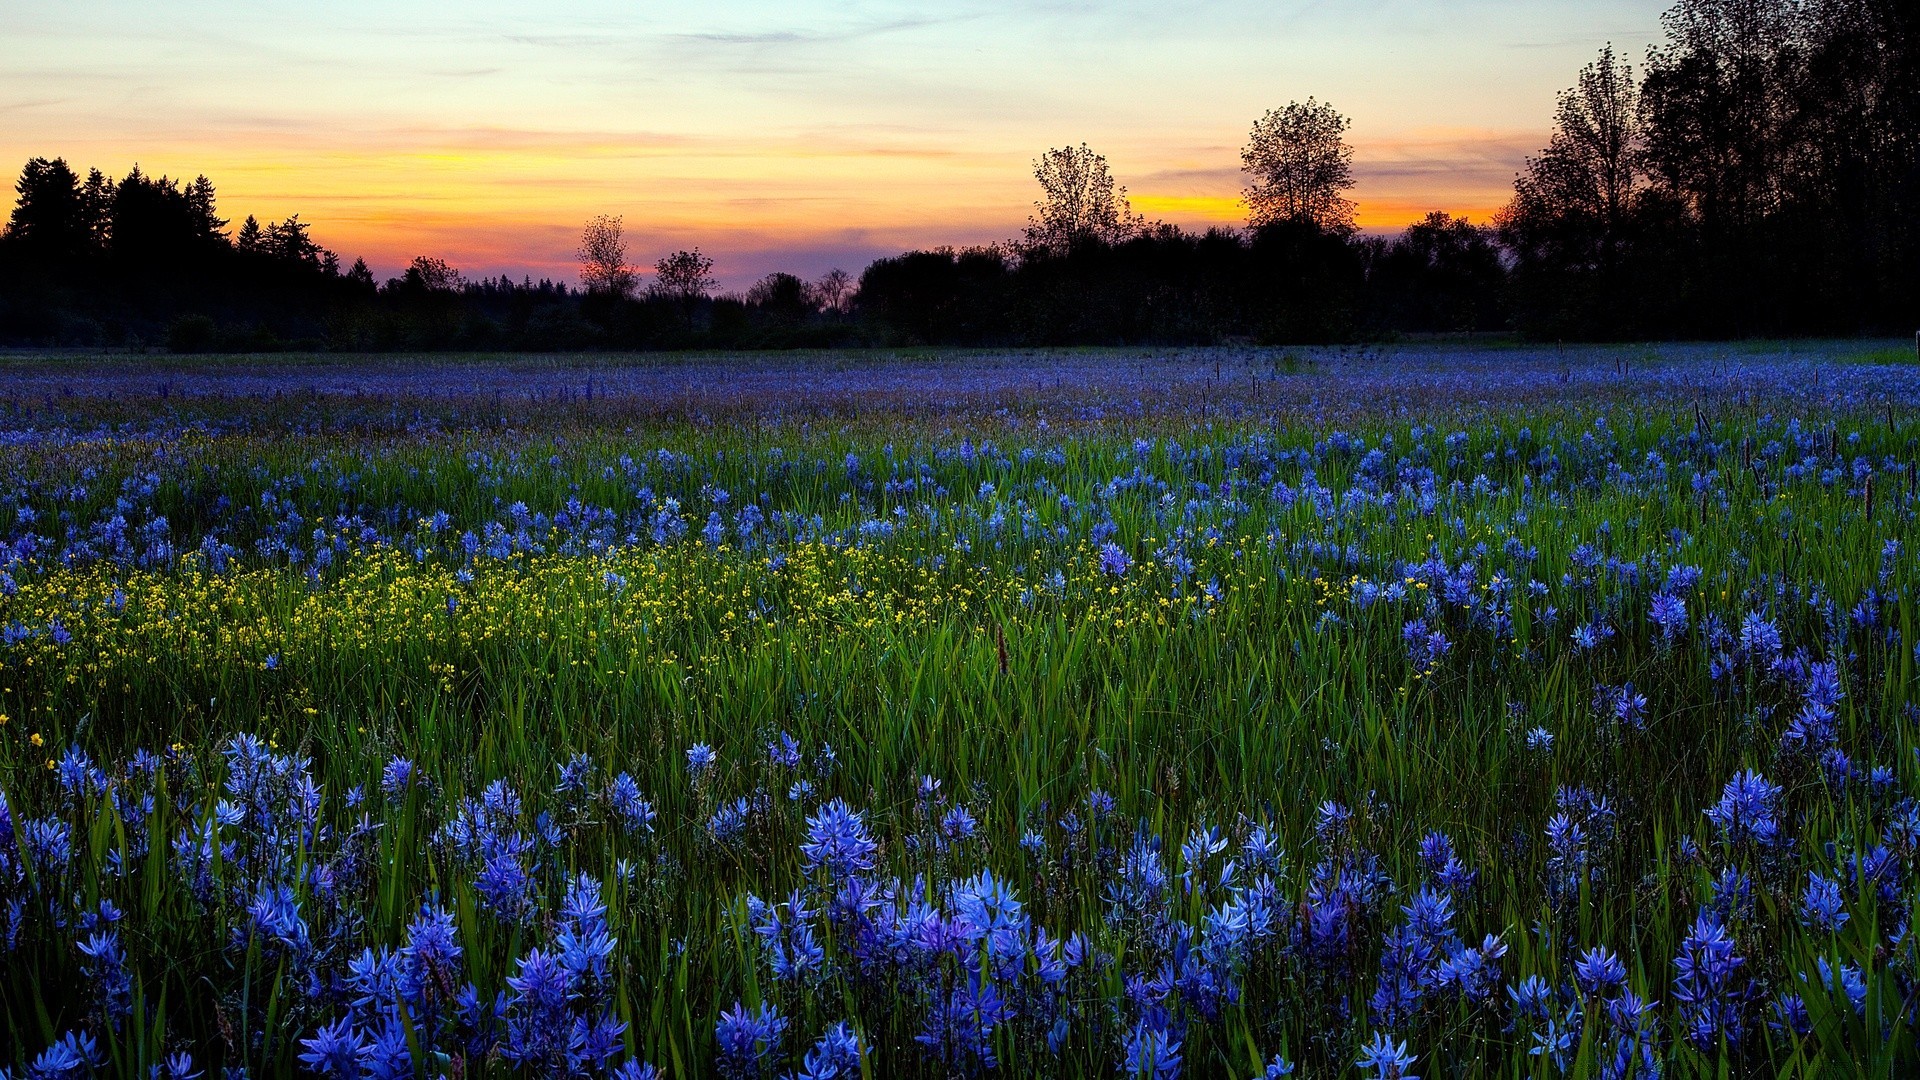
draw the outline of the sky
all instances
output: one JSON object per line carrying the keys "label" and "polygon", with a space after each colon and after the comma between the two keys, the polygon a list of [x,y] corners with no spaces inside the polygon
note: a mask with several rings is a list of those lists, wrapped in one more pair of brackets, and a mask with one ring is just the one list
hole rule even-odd
{"label": "sky", "polygon": [[1088,143],[1148,217],[1198,228],[1243,221],[1238,149],[1263,111],[1314,95],[1351,117],[1360,225],[1389,231],[1439,208],[1484,221],[1506,200],[1516,168],[1545,141],[1555,95],[1608,42],[1635,59],[1657,38],[1665,0],[1349,0],[858,2],[495,2],[144,0],[0,0],[0,170],[37,156],[62,156],[77,167],[212,178],[224,217],[274,220],[298,212],[321,243],[388,276],[417,254],[441,256],[468,274],[574,278],[580,226],[596,213],[622,216],[633,263],[696,244],[714,258],[723,285],[737,288],[774,269],[814,276],[916,247],[987,242],[1017,234],[1037,197],[1031,161],[1049,147]]}

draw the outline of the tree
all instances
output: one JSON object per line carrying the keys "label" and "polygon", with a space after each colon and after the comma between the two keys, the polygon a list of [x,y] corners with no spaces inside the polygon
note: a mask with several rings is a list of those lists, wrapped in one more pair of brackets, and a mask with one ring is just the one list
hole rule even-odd
{"label": "tree", "polygon": [[466,283],[463,275],[441,258],[426,256],[416,256],[408,266],[401,280],[403,286],[409,290],[428,293],[447,294],[459,291]]}
{"label": "tree", "polygon": [[776,314],[795,316],[803,314],[814,305],[808,284],[792,273],[775,272],[764,277],[749,289],[745,298],[748,304]]}
{"label": "tree", "polygon": [[321,270],[332,253],[319,246],[309,235],[309,224],[299,220],[299,214],[294,214],[284,221],[269,225],[265,232],[263,250],[284,263],[309,269]]}
{"label": "tree", "polygon": [[1618,264],[1638,180],[1636,164],[1641,152],[1638,92],[1632,68],[1620,61],[1610,45],[1579,73],[1575,86],[1562,92],[1557,99],[1554,129],[1547,147],[1528,161],[1516,179],[1514,198],[1498,219],[1504,241],[1524,258],[1548,260],[1569,268],[1608,269]]}
{"label": "tree", "polygon": [[1666,45],[1649,51],[1642,101],[1646,131],[1646,161],[1655,181],[1688,206],[1709,233],[1738,231],[1753,224],[1776,204],[1781,188],[1789,88],[1805,69],[1804,29],[1794,0],[1682,0],[1662,16]]}
{"label": "tree", "polygon": [[836,268],[823,275],[812,287],[813,296],[820,309],[830,313],[844,313],[851,309],[854,291],[854,281],[846,271]]}
{"label": "tree", "polygon": [[1370,263],[1367,283],[1379,325],[1412,332],[1464,332],[1498,330],[1502,325],[1502,298],[1507,272],[1490,230],[1471,224],[1467,219],[1436,210],[1392,241],[1368,240]]}
{"label": "tree", "polygon": [[684,303],[690,304],[706,297],[716,285],[711,275],[714,262],[697,249],[677,251],[660,259],[655,265],[656,279],[653,290],[657,295]]}
{"label": "tree", "polygon": [[635,284],[635,275],[626,262],[626,249],[623,236],[623,220],[620,216],[598,215],[589,220],[583,230],[581,242],[577,255],[580,265],[580,279],[590,294],[603,294],[623,298],[630,296]]}
{"label": "tree", "polygon": [[176,181],[164,175],[156,178],[144,174],[137,165],[114,187],[111,211],[111,254],[121,266],[157,276],[175,273],[201,249],[204,242],[188,197]]}
{"label": "tree", "polygon": [[71,259],[84,254],[91,245],[90,227],[83,208],[80,179],[62,158],[37,158],[27,161],[15,186],[18,197],[5,231],[8,238],[44,258],[55,260]]}
{"label": "tree", "polygon": [[228,221],[217,216],[216,207],[216,194],[212,182],[203,174],[198,176],[185,190],[195,230],[203,241],[212,246],[224,247],[228,241],[224,231]]}
{"label": "tree", "polygon": [[1124,187],[1116,187],[1104,157],[1084,145],[1050,149],[1034,162],[1034,173],[1043,195],[1034,205],[1038,213],[1030,218],[1025,234],[1029,247],[1061,254],[1081,241],[1118,243],[1139,234],[1145,227],[1144,218],[1131,210]]}
{"label": "tree", "polygon": [[240,252],[248,254],[262,254],[265,249],[265,234],[256,217],[250,214],[243,222],[235,240],[235,247]]}
{"label": "tree", "polygon": [[89,236],[89,247],[96,252],[105,252],[110,247],[111,239],[112,215],[116,186],[114,181],[97,168],[91,168],[80,192],[81,214]]}
{"label": "tree", "polygon": [[1310,223],[1327,232],[1346,236],[1354,230],[1354,204],[1341,194],[1354,185],[1351,168],[1352,150],[1344,139],[1351,122],[1328,104],[1309,98],[1305,104],[1294,102],[1282,109],[1270,110],[1252,127],[1249,143],[1242,151],[1243,170],[1254,178],[1244,193],[1251,226],[1258,228],[1283,222]]}

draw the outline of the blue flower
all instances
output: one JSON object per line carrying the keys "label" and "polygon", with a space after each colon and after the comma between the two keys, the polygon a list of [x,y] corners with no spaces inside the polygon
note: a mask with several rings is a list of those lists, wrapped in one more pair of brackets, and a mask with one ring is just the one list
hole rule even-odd
{"label": "blue flower", "polygon": [[1686,1026],[1688,1040],[1703,1053],[1711,1049],[1723,1037],[1730,1045],[1739,1043],[1745,1035],[1745,988],[1740,979],[1745,960],[1735,954],[1735,944],[1720,921],[1709,911],[1699,915],[1675,958],[1674,996]]}
{"label": "blue flower", "polygon": [[1659,629],[1664,639],[1671,640],[1685,632],[1689,620],[1685,599],[1671,593],[1662,592],[1653,596],[1649,618]]}
{"label": "blue flower", "polygon": [[344,1016],[330,1025],[323,1026],[311,1037],[301,1040],[302,1052],[298,1058],[308,1069],[332,1080],[356,1080],[360,1075],[358,1057],[360,1041],[353,1031],[351,1019]]}
{"label": "blue flower", "polygon": [[1408,1052],[1406,1042],[1402,1040],[1396,1044],[1387,1033],[1376,1033],[1371,1041],[1363,1047],[1362,1054],[1357,1063],[1360,1068],[1375,1070],[1375,1080],[1419,1080],[1418,1076],[1407,1071],[1416,1062],[1417,1056]]}
{"label": "blue flower", "polygon": [[507,1039],[502,1049],[503,1057],[511,1064],[531,1066],[556,1074],[567,1065],[573,1018],[567,1007],[573,990],[571,974],[558,957],[536,948],[517,960],[517,974],[506,979],[514,994],[508,1003]]}
{"label": "blue flower", "polygon": [[685,755],[689,773],[697,779],[705,774],[716,762],[717,756],[714,750],[705,743],[695,743],[686,750]]}
{"label": "blue flower", "polygon": [[718,1047],[718,1065],[721,1075],[731,1078],[756,1078],[768,1074],[779,1053],[779,1044],[789,1023],[768,1003],[764,1003],[756,1010],[751,1011],[737,1001],[732,1009],[724,1011],[716,1025],[715,1036]]}
{"label": "blue flower", "polygon": [[1163,1028],[1136,1023],[1128,1035],[1123,1046],[1121,1071],[1125,1076],[1142,1080],[1173,1080],[1181,1075],[1183,1063],[1181,1053],[1182,1041]]}
{"label": "blue flower", "polygon": [[1591,998],[1603,998],[1609,996],[1624,985],[1627,974],[1625,966],[1619,957],[1605,946],[1601,945],[1584,951],[1574,966],[1575,980],[1582,993]]}
{"label": "blue flower", "polygon": [[80,1032],[69,1032],[38,1055],[29,1067],[28,1076],[35,1080],[73,1080],[100,1067],[105,1061],[100,1054],[95,1038],[91,1034]]}
{"label": "blue flower", "polygon": [[629,774],[622,772],[615,777],[606,790],[605,796],[612,811],[629,833],[652,832],[655,815],[654,807],[643,795],[638,785]]}
{"label": "blue flower", "polygon": [[862,1047],[859,1039],[844,1021],[830,1026],[804,1057],[801,1071],[795,1075],[794,1080],[834,1080],[859,1076],[861,1072]]}
{"label": "blue flower", "polygon": [[591,779],[593,764],[589,756],[584,753],[576,753],[568,762],[559,767],[559,777],[555,790],[557,794],[583,794],[588,791]]}
{"label": "blue flower", "polygon": [[1725,785],[1721,800],[1706,811],[1706,815],[1719,830],[1724,841],[1732,847],[1751,843],[1766,849],[1779,843],[1778,799],[1782,790],[1749,768],[1739,773]]}
{"label": "blue flower", "polygon": [[76,943],[83,958],[82,971],[93,983],[96,996],[103,1013],[115,1029],[131,1010],[131,978],[127,970],[117,931],[94,932],[87,940]]}
{"label": "blue flower", "polygon": [[836,798],[823,805],[818,812],[807,819],[807,837],[800,847],[805,868],[810,873],[823,867],[835,879],[871,869],[877,845],[870,837],[862,817],[843,800]]}
{"label": "blue flower", "polygon": [[1769,666],[1779,658],[1783,645],[1781,633],[1775,625],[1761,616],[1758,612],[1749,612],[1743,619],[1740,627],[1738,640],[1741,651],[1751,660],[1757,661],[1763,666]]}
{"label": "blue flower", "polygon": [[1816,872],[1809,872],[1807,885],[1803,895],[1801,921],[1808,927],[1827,932],[1837,932],[1849,918],[1839,883]]}
{"label": "blue flower", "polygon": [[1128,554],[1109,540],[1100,547],[1098,558],[1098,568],[1102,573],[1112,577],[1124,576],[1132,566],[1132,559]]}
{"label": "blue flower", "polygon": [[381,788],[384,795],[390,800],[396,800],[402,797],[411,784],[414,776],[414,765],[410,760],[396,756],[387,763],[382,772]]}

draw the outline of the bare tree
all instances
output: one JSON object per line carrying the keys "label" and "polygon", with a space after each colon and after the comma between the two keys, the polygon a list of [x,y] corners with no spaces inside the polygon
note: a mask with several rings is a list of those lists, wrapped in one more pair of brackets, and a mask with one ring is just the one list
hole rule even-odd
{"label": "bare tree", "polygon": [[845,313],[850,307],[855,286],[852,277],[844,270],[836,268],[826,273],[811,287],[815,301],[822,310],[831,313]]}
{"label": "bare tree", "polygon": [[1351,163],[1352,149],[1344,139],[1351,122],[1331,106],[1311,98],[1305,103],[1294,102],[1282,109],[1269,110],[1252,128],[1248,145],[1241,152],[1243,168],[1254,180],[1244,193],[1252,227],[1285,222],[1311,223],[1329,232],[1345,234],[1354,230],[1354,204],[1341,194],[1353,186]]}
{"label": "bare tree", "polygon": [[1042,189],[1042,197],[1034,203],[1038,214],[1030,218],[1025,237],[1030,246],[1057,252],[1067,250],[1073,243],[1090,239],[1111,243],[1119,242],[1138,234],[1145,228],[1144,218],[1131,210],[1124,187],[1116,187],[1104,157],[1084,145],[1050,149],[1034,163],[1034,175]]}
{"label": "bare tree", "polygon": [[696,248],[690,251],[684,250],[675,252],[660,259],[655,265],[657,277],[653,289],[657,295],[690,304],[707,296],[717,284],[711,276],[713,262]]}
{"label": "bare tree", "polygon": [[583,230],[581,242],[577,255],[580,263],[580,278],[589,293],[600,293],[624,298],[632,293],[636,277],[626,261],[626,250],[623,234],[623,220],[620,216],[598,215],[588,221]]}

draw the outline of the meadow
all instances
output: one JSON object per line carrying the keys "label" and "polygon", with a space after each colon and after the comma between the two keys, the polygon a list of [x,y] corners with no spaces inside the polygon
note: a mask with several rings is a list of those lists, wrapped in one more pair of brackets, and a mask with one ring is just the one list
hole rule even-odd
{"label": "meadow", "polygon": [[0,1077],[425,1077],[1412,1076],[1913,1075],[1920,954],[1910,933],[1920,878],[1919,368],[1898,345],[1846,342],[1553,349],[1451,347],[507,358],[0,356]]}

